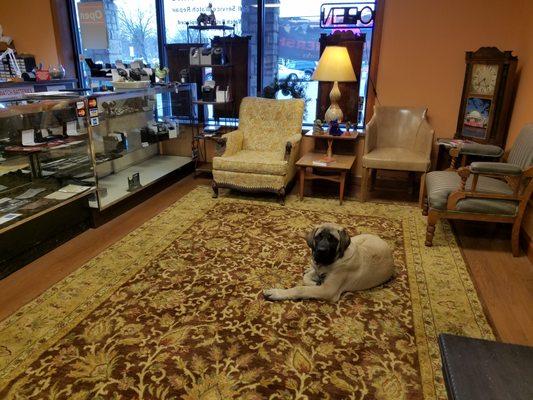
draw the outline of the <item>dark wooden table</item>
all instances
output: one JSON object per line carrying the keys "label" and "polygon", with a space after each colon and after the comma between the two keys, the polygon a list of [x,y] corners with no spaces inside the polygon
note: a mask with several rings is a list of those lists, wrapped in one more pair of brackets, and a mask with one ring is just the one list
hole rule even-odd
{"label": "dark wooden table", "polygon": [[508,344],[447,334],[440,334],[439,339],[439,345],[441,352],[444,378],[449,399],[454,400],[533,400],[533,347]]}

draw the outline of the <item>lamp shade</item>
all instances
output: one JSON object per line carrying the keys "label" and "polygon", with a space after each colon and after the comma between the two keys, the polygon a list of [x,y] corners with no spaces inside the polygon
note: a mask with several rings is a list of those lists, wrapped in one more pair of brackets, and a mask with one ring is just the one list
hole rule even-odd
{"label": "lamp shade", "polygon": [[342,46],[327,46],[324,50],[321,56],[316,69],[313,74],[312,79],[317,81],[346,82],[351,82],[356,81],[356,78],[347,48]]}

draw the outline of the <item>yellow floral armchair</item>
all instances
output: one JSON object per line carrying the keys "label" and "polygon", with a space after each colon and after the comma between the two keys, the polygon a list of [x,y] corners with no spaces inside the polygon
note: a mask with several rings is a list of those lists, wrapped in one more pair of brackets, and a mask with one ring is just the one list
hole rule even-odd
{"label": "yellow floral armchair", "polygon": [[301,137],[302,123],[304,108],[304,101],[300,99],[281,100],[247,97],[242,100],[239,112],[239,128],[222,136],[225,146],[224,154],[213,158],[213,177],[212,186],[214,193],[214,197],[218,197],[218,188],[223,187],[246,191],[265,191],[277,193],[283,204],[288,183],[294,178],[296,170],[295,165],[298,156]]}

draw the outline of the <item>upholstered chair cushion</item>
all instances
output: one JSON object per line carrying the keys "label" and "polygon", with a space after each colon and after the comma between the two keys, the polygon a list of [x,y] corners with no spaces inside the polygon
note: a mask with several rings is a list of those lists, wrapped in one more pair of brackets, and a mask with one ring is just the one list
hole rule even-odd
{"label": "upholstered chair cushion", "polygon": [[[379,133],[376,145],[378,147],[395,147],[410,148],[414,145],[413,141],[418,131],[422,121],[426,118],[427,109],[422,107],[409,108],[405,107],[383,106],[377,106],[374,111],[376,116],[377,128]],[[424,149],[412,149],[421,151]]]}
{"label": "upholstered chair cushion", "polygon": [[281,100],[249,97],[243,99],[240,107],[239,118],[239,130],[245,132],[242,150],[269,151],[284,150],[288,137],[297,134],[301,134],[303,114],[305,102],[301,99]]}
{"label": "upholstered chair cushion", "polygon": [[[426,179],[426,185],[429,207],[438,210],[446,210],[449,195],[460,187],[461,180],[460,176],[454,171],[434,171],[427,174]],[[481,199],[468,199],[459,200],[456,211],[487,214],[510,215],[515,215],[518,207],[518,202],[505,200]],[[476,191],[483,193],[502,194],[512,195],[513,191],[509,185],[501,180],[483,176],[479,176]],[[467,179],[466,188],[468,191],[471,187],[472,175]]]}
{"label": "upholstered chair cushion", "polygon": [[395,169],[400,170],[425,172],[429,169],[430,161],[426,155],[404,148],[384,147],[382,148],[377,148],[364,156],[364,165],[366,168],[387,169]]}
{"label": "upholstered chair cushion", "polygon": [[279,152],[246,150],[241,150],[233,155],[222,157],[215,157],[213,161],[213,168],[221,170],[239,172],[260,174],[283,175],[287,174],[288,162],[283,160],[280,156]]}

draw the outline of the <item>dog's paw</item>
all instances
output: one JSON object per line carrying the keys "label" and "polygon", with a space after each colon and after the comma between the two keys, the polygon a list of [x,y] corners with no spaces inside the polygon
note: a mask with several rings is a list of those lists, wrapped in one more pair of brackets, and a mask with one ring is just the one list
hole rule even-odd
{"label": "dog's paw", "polygon": [[284,300],[285,298],[283,294],[284,290],[282,289],[267,289],[263,291],[263,295],[266,300],[275,301]]}

